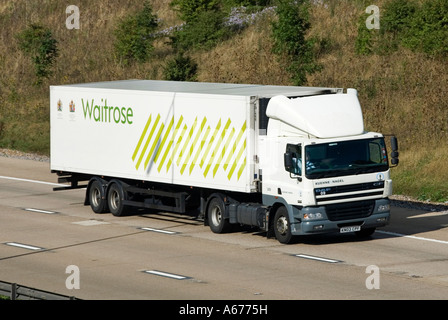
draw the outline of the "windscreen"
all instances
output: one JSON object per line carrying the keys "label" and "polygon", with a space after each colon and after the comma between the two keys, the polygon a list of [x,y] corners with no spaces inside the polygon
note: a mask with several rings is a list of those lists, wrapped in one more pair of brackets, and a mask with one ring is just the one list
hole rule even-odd
{"label": "windscreen", "polygon": [[305,173],[307,178],[312,179],[316,179],[330,177],[368,173],[374,172],[385,171],[389,168],[388,163],[386,147],[383,138],[374,138],[372,139],[367,139],[348,141],[335,142],[320,144],[309,145],[305,147]]}

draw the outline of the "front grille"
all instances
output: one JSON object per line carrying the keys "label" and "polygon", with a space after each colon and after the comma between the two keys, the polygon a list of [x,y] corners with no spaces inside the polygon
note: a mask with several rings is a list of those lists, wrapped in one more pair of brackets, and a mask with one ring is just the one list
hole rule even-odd
{"label": "front grille", "polygon": [[356,201],[355,198],[369,197],[372,199],[373,197],[377,198],[381,198],[383,194],[384,188],[384,181],[379,181],[375,182],[372,182],[357,184],[326,187],[315,188],[314,193],[318,206],[332,201],[344,200],[352,198],[352,201]]}
{"label": "front grille", "polygon": [[326,187],[315,188],[314,191],[316,197],[324,195],[344,193],[351,192],[371,190],[379,189],[383,189],[384,187],[384,181],[378,181],[376,182],[363,183],[359,184],[343,185],[338,186]]}
{"label": "front grille", "polygon": [[355,219],[364,218],[370,216],[374,210],[375,202],[374,200],[367,200],[363,201],[359,201],[346,203],[331,204],[326,206],[326,211],[329,221],[339,221],[349,219]]}

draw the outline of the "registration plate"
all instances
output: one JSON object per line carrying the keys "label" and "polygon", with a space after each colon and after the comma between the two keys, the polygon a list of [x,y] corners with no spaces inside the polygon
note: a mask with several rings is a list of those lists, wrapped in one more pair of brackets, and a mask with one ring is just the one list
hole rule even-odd
{"label": "registration plate", "polygon": [[361,226],[347,226],[349,227],[344,227],[340,228],[340,233],[354,232],[359,231],[361,230]]}

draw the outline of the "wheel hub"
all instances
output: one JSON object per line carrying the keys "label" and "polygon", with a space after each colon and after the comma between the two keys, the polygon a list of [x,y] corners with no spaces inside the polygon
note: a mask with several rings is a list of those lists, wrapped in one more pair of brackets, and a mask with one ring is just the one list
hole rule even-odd
{"label": "wheel hub", "polygon": [[283,235],[287,233],[288,227],[288,222],[286,218],[287,217],[281,216],[277,221],[276,227],[278,232]]}
{"label": "wheel hub", "polygon": [[111,197],[110,201],[111,209],[117,210],[115,209],[117,209],[119,205],[119,201],[120,201],[118,192],[115,191],[111,193],[110,197]]}
{"label": "wheel hub", "polygon": [[222,215],[221,211],[219,207],[215,207],[212,212],[212,223],[215,225],[219,225],[221,221],[222,217]]}

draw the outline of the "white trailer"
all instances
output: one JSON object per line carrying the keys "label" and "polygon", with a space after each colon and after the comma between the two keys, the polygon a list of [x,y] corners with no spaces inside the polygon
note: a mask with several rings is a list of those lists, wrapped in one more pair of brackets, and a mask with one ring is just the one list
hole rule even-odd
{"label": "white trailer", "polygon": [[[56,189],[87,187],[85,202],[95,213],[110,212],[119,217],[139,207],[182,213],[195,211],[215,233],[226,232],[232,224],[242,224],[257,227],[276,237],[281,243],[289,243],[295,235],[320,233],[353,231],[365,235],[388,223],[390,214],[388,197],[393,191],[386,148],[382,134],[364,131],[362,112],[355,90],[349,89],[345,94],[341,88],[324,88],[136,80],[50,86],[51,156],[51,171],[59,175],[59,182],[69,182],[70,186]],[[396,165],[398,153],[395,149],[391,162]]]}

